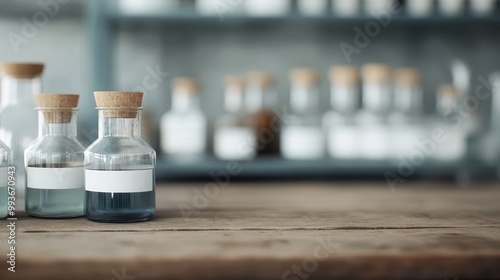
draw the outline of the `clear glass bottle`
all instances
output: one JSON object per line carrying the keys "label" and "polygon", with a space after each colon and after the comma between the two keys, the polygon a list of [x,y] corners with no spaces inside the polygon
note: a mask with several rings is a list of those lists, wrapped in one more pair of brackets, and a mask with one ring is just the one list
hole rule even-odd
{"label": "clear glass bottle", "polygon": [[156,153],[146,142],[141,139],[141,124],[140,117],[143,93],[139,92],[93,92],[99,113],[99,137],[85,152],[85,186],[86,190],[85,205],[85,214],[88,219],[99,222],[135,222],[144,221],[152,218],[155,212],[155,175]]}
{"label": "clear glass bottle", "polygon": [[176,78],[173,82],[172,105],[171,110],[164,114],[161,119],[161,126],[160,130],[161,134],[161,145],[162,151],[165,155],[174,157],[178,159],[198,158],[204,155],[206,151],[207,124],[207,120],[200,108],[200,102],[198,93],[200,88],[197,80],[190,78]]}
{"label": "clear glass bottle", "polygon": [[391,135],[391,140],[394,143],[391,150],[393,158],[405,157],[409,156],[411,152],[418,148],[415,143],[425,137],[425,128],[423,112],[423,90],[421,86],[421,75],[419,69],[407,68],[394,69],[394,104],[392,112],[389,117],[389,121],[392,132]]}
{"label": "clear glass bottle", "polygon": [[274,78],[270,73],[263,71],[254,71],[247,74],[247,88],[245,98],[246,109],[250,114],[250,121],[254,123],[258,156],[277,156],[280,152],[280,135],[281,121],[275,110],[277,99],[276,91],[273,90]]}
{"label": "clear glass bottle", "polygon": [[326,0],[299,0],[297,4],[298,6],[298,10],[299,10],[301,14],[309,16],[318,16],[326,14],[328,1]]}
{"label": "clear glass bottle", "polygon": [[37,136],[37,112],[33,109],[35,108],[34,95],[40,93],[42,88],[41,77],[44,68],[44,64],[12,63],[4,63],[0,65],[1,79],[1,94],[0,140],[7,145],[11,149],[12,163],[16,170],[16,178],[17,194],[21,196],[24,195],[25,187],[24,151],[34,140]]}
{"label": "clear glass bottle", "polygon": [[11,156],[10,150],[4,143],[0,141],[0,219],[5,219],[8,215],[8,204],[9,198],[8,200],[9,195],[8,182],[10,162],[10,154]]}
{"label": "clear glass bottle", "polygon": [[360,6],[360,0],[351,0],[347,1],[343,0],[331,0],[332,10],[333,14],[344,17],[351,16],[355,16],[359,14]]}
{"label": "clear glass bottle", "polygon": [[281,16],[286,15],[289,11],[291,7],[291,0],[275,0],[271,1],[267,0],[244,0],[245,9],[247,13],[253,16]]}
{"label": "clear glass bottle", "polygon": [[359,111],[361,99],[359,80],[359,73],[357,68],[349,66],[338,66],[332,68],[330,72],[331,90],[331,105],[333,109],[325,114],[323,118],[323,125],[327,139],[326,147],[328,153],[332,158],[341,159],[354,159],[360,157],[360,143],[359,126],[356,120],[356,115]]}
{"label": "clear glass bottle", "polygon": [[244,95],[245,85],[244,78],[237,76],[228,76],[225,82],[226,86],[224,104],[225,109],[227,113],[221,117],[216,121],[214,135],[214,152],[216,157],[225,160],[250,160],[256,156],[256,139],[253,121],[245,110],[244,106]]}
{"label": "clear glass bottle", "polygon": [[290,73],[291,90],[290,97],[290,106],[292,114],[287,122],[283,124],[281,143],[281,152],[284,157],[288,159],[304,160],[317,159],[324,156],[324,137],[321,122],[321,118],[319,110],[319,93],[317,85],[318,81],[318,75],[315,70],[306,68],[301,68],[297,69],[293,69]]}
{"label": "clear glass bottle", "polygon": [[46,218],[69,218],[83,216],[84,188],[84,170],[83,165],[85,148],[77,139],[77,123],[76,114],[79,96],[67,94],[39,94],[35,96],[39,117],[39,123],[38,138],[25,150],[25,163],[27,178],[26,201],[25,205],[27,214],[35,217]]}
{"label": "clear glass bottle", "polygon": [[454,85],[448,84],[444,84],[439,87],[437,93],[437,111],[438,117],[435,122],[435,128],[443,131],[445,141],[442,143],[437,143],[436,146],[435,159],[445,161],[455,161],[464,159],[467,151],[467,127],[463,119],[455,109],[460,100],[459,97],[459,90]]}
{"label": "clear glass bottle", "polygon": [[357,116],[360,127],[360,138],[362,142],[360,145],[360,153],[364,159],[375,160],[384,160],[390,158],[391,152],[391,140],[390,129],[388,125],[387,119],[392,107],[392,102],[393,98],[392,91],[392,70],[388,65],[382,64],[368,64],[363,66],[361,71],[362,81],[362,110]]}

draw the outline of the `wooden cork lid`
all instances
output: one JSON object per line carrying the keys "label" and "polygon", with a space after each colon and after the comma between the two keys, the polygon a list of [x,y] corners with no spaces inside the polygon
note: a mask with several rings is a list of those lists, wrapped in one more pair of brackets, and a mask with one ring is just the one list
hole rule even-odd
{"label": "wooden cork lid", "polygon": [[243,92],[245,87],[246,82],[244,77],[237,75],[227,75],[224,80],[226,87],[231,89],[233,90],[229,92]]}
{"label": "wooden cork lid", "polygon": [[265,88],[271,87],[274,83],[274,79],[273,75],[268,72],[262,71],[252,71],[247,74],[247,82],[252,85],[255,85],[260,87]]}
{"label": "wooden cork lid", "polygon": [[438,87],[437,93],[440,95],[454,97],[458,97],[459,93],[458,89],[452,84],[443,84]]}
{"label": "wooden cork lid", "polygon": [[367,64],[363,66],[361,71],[362,77],[365,81],[376,82],[389,82],[391,79],[391,67],[385,64]]}
{"label": "wooden cork lid", "polygon": [[421,74],[419,70],[414,68],[400,68],[395,70],[394,75],[394,80],[395,84],[396,84],[404,86],[416,86],[420,85],[421,81]]}
{"label": "wooden cork lid", "polygon": [[70,123],[72,115],[72,111],[78,107],[79,95],[73,94],[49,94],[45,93],[35,95],[35,99],[38,109],[42,111],[44,115],[44,119],[46,123]]}
{"label": "wooden cork lid", "polygon": [[198,94],[200,90],[200,85],[197,79],[189,77],[178,77],[173,80],[173,88],[177,93],[194,94]]}
{"label": "wooden cork lid", "polygon": [[19,78],[33,78],[37,77],[41,75],[44,69],[44,64],[38,63],[0,63],[0,72],[7,75],[12,76]]}
{"label": "wooden cork lid", "polygon": [[334,84],[355,85],[359,83],[359,72],[357,68],[352,66],[347,66],[341,65],[343,66],[336,66],[331,68],[329,74],[330,81]]}
{"label": "wooden cork lid", "polygon": [[290,83],[291,83],[295,85],[308,86],[313,86],[317,84],[319,80],[319,76],[316,70],[309,68],[295,68],[290,71],[289,76]]}
{"label": "wooden cork lid", "polygon": [[133,92],[111,91],[97,91],[93,93],[98,109],[104,110],[104,117],[109,118],[133,118],[137,117],[137,112],[142,106],[143,92]]}

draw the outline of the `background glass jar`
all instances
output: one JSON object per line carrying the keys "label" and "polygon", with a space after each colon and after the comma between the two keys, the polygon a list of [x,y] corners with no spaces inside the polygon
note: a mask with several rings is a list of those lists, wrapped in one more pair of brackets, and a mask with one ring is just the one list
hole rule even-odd
{"label": "background glass jar", "polygon": [[10,163],[10,150],[4,143],[0,141],[0,219],[6,218],[8,214],[8,196],[9,198],[8,180],[9,174],[8,174]]}
{"label": "background glass jar", "polygon": [[147,143],[140,138],[141,127],[140,116],[142,100],[142,93],[132,92],[96,92],[95,96],[99,112],[99,137],[85,152],[86,193],[85,204],[85,214],[88,219],[100,222],[136,222],[150,219],[155,214],[155,175],[156,153]]}
{"label": "background glass jar", "polygon": [[[84,176],[83,163],[85,147],[77,139],[76,108],[78,100],[78,95],[62,95],[40,94],[36,96],[38,105],[39,125],[39,131],[38,138],[25,150],[25,162],[27,178],[26,201],[26,212],[32,216],[46,218],[67,218],[83,216],[84,188]],[[60,98],[76,99],[72,108],[46,108],[40,107],[40,100],[50,100]]]}

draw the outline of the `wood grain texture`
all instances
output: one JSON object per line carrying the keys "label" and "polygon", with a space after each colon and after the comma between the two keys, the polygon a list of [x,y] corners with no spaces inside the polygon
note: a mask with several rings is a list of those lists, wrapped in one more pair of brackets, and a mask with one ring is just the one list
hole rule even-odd
{"label": "wood grain texture", "polygon": [[197,193],[203,192],[203,184],[158,188],[158,213],[154,221],[135,224],[99,224],[82,219],[62,220],[41,220],[20,215],[18,223],[18,273],[7,273],[5,246],[6,226],[0,228],[0,279],[133,279],[121,277],[123,272],[138,279],[420,279],[500,279],[500,189],[495,183],[462,187],[431,184],[407,184],[393,192],[383,184],[304,184],[269,184],[265,185],[231,184],[201,207],[198,212],[187,218],[180,213],[179,205],[192,205]]}

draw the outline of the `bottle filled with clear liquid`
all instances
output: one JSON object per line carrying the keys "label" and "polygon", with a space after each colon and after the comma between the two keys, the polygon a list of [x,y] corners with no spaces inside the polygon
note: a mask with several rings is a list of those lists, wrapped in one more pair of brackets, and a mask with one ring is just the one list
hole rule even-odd
{"label": "bottle filled with clear liquid", "polygon": [[312,69],[293,69],[290,73],[291,90],[290,97],[290,106],[292,114],[283,126],[281,142],[281,152],[284,157],[288,159],[308,160],[320,158],[324,156],[324,137],[319,109],[318,73]]}
{"label": "bottle filled with clear liquid", "polygon": [[359,82],[359,73],[357,68],[349,66],[336,66],[331,69],[330,74],[331,87],[330,100],[332,109],[323,116],[323,124],[326,137],[326,148],[330,156],[335,159],[354,159],[360,157],[360,148],[361,140],[358,121],[356,121],[356,117],[359,112],[361,98]]}
{"label": "bottle filled with clear liquid", "polygon": [[9,191],[9,181],[16,182],[8,179],[15,171],[10,164],[10,150],[4,143],[0,141],[0,219],[4,219],[8,216],[8,212],[9,192],[15,191],[15,184],[10,186],[12,187]]}
{"label": "bottle filled with clear liquid", "polygon": [[200,88],[197,80],[190,78],[178,78],[173,81],[172,104],[171,110],[164,114],[161,119],[161,148],[163,153],[168,156],[171,156],[177,159],[189,159],[202,157],[206,153],[207,120],[200,108],[200,103],[199,94]]}
{"label": "bottle filled with clear liquid", "polygon": [[44,68],[44,64],[12,63],[4,63],[0,64],[1,80],[1,97],[0,140],[4,143],[11,149],[12,163],[16,170],[16,177],[17,195],[24,195],[25,186],[24,151],[34,140],[37,136],[37,112],[33,109],[35,108],[34,95],[40,93],[42,89],[41,76]]}
{"label": "bottle filled with clear liquid", "polygon": [[244,97],[245,83],[244,78],[237,76],[228,76],[225,81],[226,85],[224,104],[226,114],[222,116],[216,121],[214,135],[214,152],[216,157],[223,160],[250,160],[256,156],[256,138],[253,119],[248,114],[244,107]]}
{"label": "bottle filled with clear liquid", "polygon": [[83,216],[84,190],[84,154],[85,148],[77,139],[77,123],[76,114],[79,95],[63,94],[39,94],[35,96],[37,105],[39,125],[38,138],[25,150],[25,164],[27,179],[27,184],[25,201],[26,213],[32,216],[43,218],[70,218]]}
{"label": "bottle filled with clear liquid", "polygon": [[85,214],[88,219],[99,222],[135,222],[144,221],[152,218],[155,212],[155,175],[156,153],[141,137],[141,124],[140,117],[143,93],[139,92],[95,92],[94,94],[99,114],[99,138],[85,150]]}

